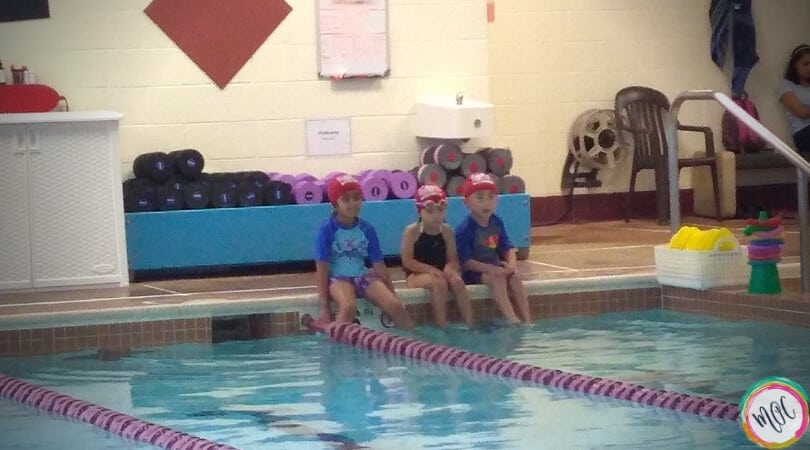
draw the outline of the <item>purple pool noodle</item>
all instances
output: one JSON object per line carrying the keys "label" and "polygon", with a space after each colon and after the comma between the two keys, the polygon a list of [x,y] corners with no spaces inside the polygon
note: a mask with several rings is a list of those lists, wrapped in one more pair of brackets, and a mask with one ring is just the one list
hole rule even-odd
{"label": "purple pool noodle", "polygon": [[305,325],[314,331],[326,334],[333,340],[354,346],[429,362],[448,365],[486,373],[580,392],[584,394],[605,396],[637,403],[714,418],[736,421],[739,416],[739,405],[721,400],[676,393],[628,383],[538,367],[518,362],[490,357],[438,344],[431,344],[366,328],[353,323],[333,323],[325,325],[321,322],[305,317]]}
{"label": "purple pool noodle", "polygon": [[280,181],[290,185],[290,186],[294,186],[297,181],[294,176],[287,174],[279,174],[272,175],[271,179],[276,181]]}
{"label": "purple pool noodle", "polygon": [[376,178],[380,178],[388,185],[390,191],[391,181],[391,171],[384,169],[378,169],[372,171],[368,176]]}
{"label": "purple pool noodle", "polygon": [[328,174],[321,179],[321,181],[328,183],[331,179],[338,176],[345,175],[345,172],[341,171],[333,171]]}
{"label": "purple pool noodle", "polygon": [[388,185],[383,178],[380,178],[368,175],[360,181],[363,199],[368,201],[383,200],[387,199],[389,190]]}
{"label": "purple pool noodle", "polygon": [[305,181],[316,181],[317,177],[307,173],[298,173],[294,178],[296,182]]}
{"label": "purple pool noodle", "polygon": [[321,186],[319,186],[315,181],[300,181],[295,183],[293,189],[293,195],[297,204],[311,204],[322,203],[324,196],[324,192]]}
{"label": "purple pool noodle", "polygon": [[106,431],[128,439],[149,444],[171,450],[238,450],[234,447],[217,443],[163,426],[152,423],[87,402],[14,378],[0,374],[0,397],[21,403],[53,414],[87,423]]}
{"label": "purple pool noodle", "polygon": [[390,174],[389,185],[391,191],[396,198],[405,199],[413,198],[418,187],[416,178],[412,173],[403,171],[395,171]]}
{"label": "purple pool noodle", "polygon": [[328,182],[323,180],[319,180],[314,182],[321,190],[322,194],[322,202],[328,202],[328,196],[327,191],[328,187],[327,184]]}

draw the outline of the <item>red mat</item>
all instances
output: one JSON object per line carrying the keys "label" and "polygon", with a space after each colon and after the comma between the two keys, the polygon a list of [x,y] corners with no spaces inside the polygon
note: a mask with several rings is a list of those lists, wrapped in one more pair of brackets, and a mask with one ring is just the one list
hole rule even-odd
{"label": "red mat", "polygon": [[291,11],[291,7],[283,0],[154,0],[144,11],[152,19],[222,90],[228,84],[259,47]]}
{"label": "red mat", "polygon": [[56,108],[60,100],[60,96],[57,91],[48,86],[39,84],[20,84],[16,85],[0,85],[0,113],[24,113],[47,112],[51,111]]}

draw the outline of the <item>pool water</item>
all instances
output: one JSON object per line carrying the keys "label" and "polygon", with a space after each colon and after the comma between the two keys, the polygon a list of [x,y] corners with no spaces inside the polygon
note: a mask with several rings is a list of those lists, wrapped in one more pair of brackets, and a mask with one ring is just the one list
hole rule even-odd
{"label": "pool water", "polygon": [[[100,360],[95,352],[28,358],[0,358],[0,371],[147,420],[243,449],[471,449],[698,449],[760,448],[746,440],[737,423],[699,417],[607,398],[589,396],[351,348],[314,335],[230,342],[213,345],[188,344],[137,351],[119,358],[111,354]],[[406,335],[541,366],[736,402],[755,381],[770,376],[784,376],[810,388],[810,359],[803,355],[810,346],[810,330],[752,321],[729,321],[661,310],[540,320],[529,327],[484,326],[472,331],[455,327],[445,332],[424,326]],[[0,401],[0,434],[9,448],[51,449],[55,440],[67,448],[150,448],[128,442],[84,424],[62,420],[8,401]],[[794,448],[810,448],[810,438],[804,438]]]}

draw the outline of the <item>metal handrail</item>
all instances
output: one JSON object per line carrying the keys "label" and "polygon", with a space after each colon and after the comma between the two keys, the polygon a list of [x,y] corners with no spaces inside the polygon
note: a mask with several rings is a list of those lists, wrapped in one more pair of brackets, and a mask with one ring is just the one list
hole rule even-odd
{"label": "metal handrail", "polygon": [[810,266],[808,262],[810,258],[810,250],[807,233],[808,225],[808,189],[807,182],[810,175],[810,163],[768,129],[739,106],[728,96],[720,92],[709,90],[690,90],[678,94],[673,101],[669,112],[666,117],[665,132],[669,150],[668,155],[668,164],[670,219],[671,231],[674,235],[681,226],[679,194],[677,118],[681,104],[687,100],[715,100],[719,103],[728,111],[772,146],[776,152],[783,156],[797,169],[797,180],[798,208],[800,234],[800,258],[801,286],[802,292],[810,292]]}

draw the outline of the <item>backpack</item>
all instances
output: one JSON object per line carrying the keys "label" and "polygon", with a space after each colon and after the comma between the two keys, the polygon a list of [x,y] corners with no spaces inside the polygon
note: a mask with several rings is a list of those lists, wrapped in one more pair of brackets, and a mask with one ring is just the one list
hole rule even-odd
{"label": "backpack", "polygon": [[[754,153],[762,151],[766,148],[766,144],[764,140],[752,130],[741,122],[727,110],[723,114],[721,123],[722,135],[722,144],[726,149],[735,153]],[[733,101],[752,116],[758,121],[760,120],[758,112],[753,102],[746,95],[742,97],[734,97]]]}

